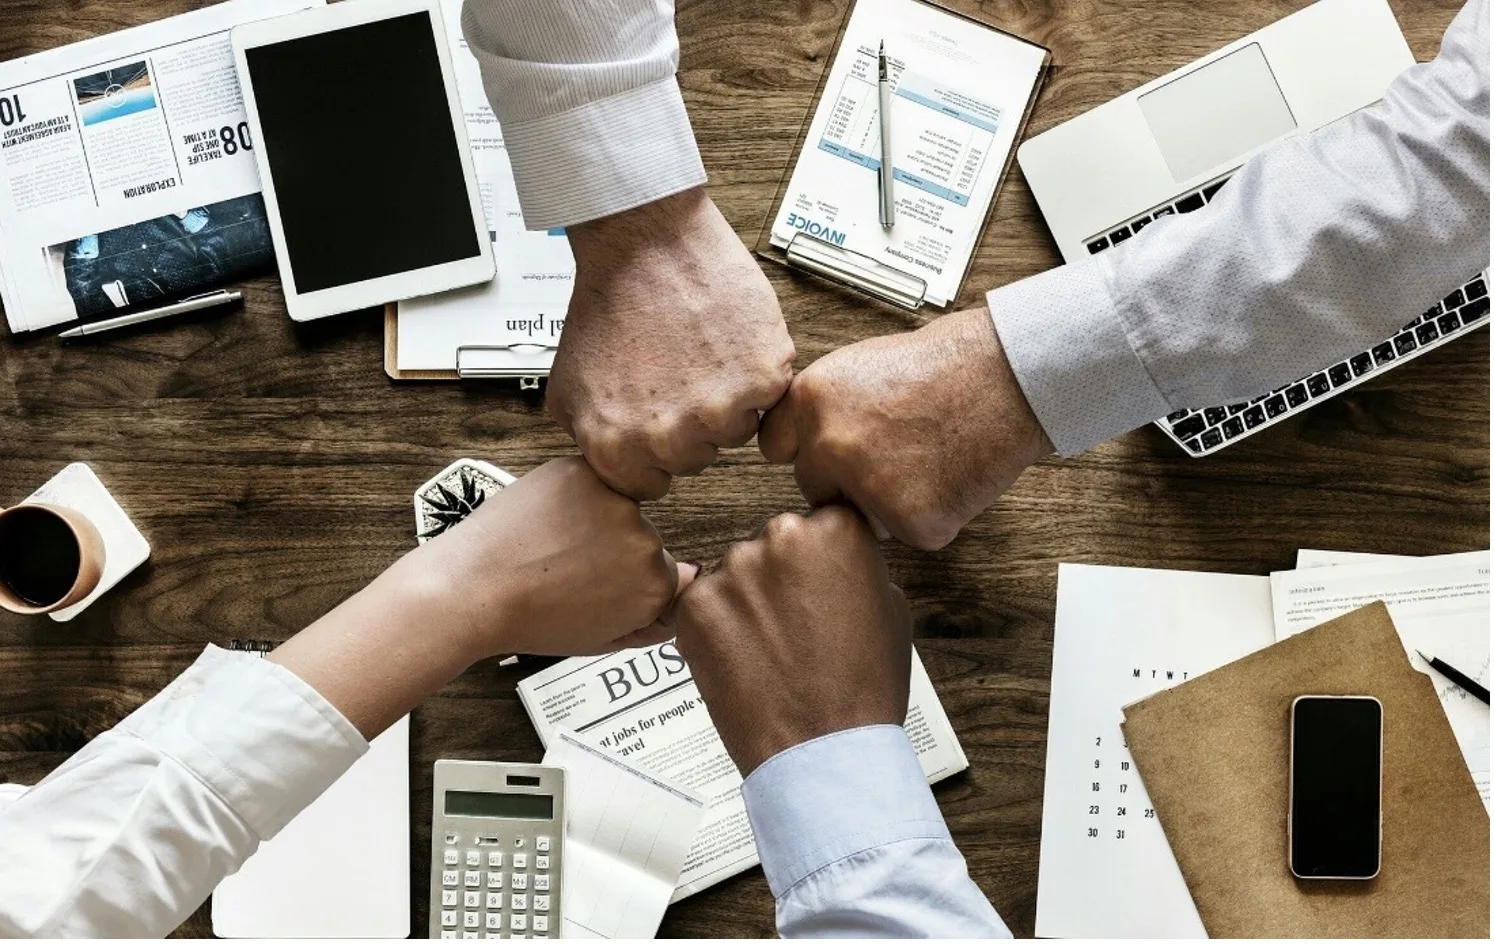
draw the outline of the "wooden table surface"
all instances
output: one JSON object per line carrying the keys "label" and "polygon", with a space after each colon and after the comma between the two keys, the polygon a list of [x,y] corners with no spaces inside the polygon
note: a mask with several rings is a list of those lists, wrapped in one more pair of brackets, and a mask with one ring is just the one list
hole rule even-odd
{"label": "wooden table surface", "polygon": [[[283,640],[362,586],[412,544],[412,489],[455,457],[480,456],[518,473],[574,449],[533,395],[477,384],[392,384],[381,370],[382,318],[374,311],[299,326],[287,320],[273,276],[246,283],[247,310],[67,348],[46,336],[0,340],[0,506],[19,500],[70,461],[88,461],[152,542],[152,560],[69,625],[0,614],[0,779],[31,783],[160,689],[207,645],[241,637]],[[1424,555],[1489,546],[1489,332],[1480,331],[1205,460],[1193,461],[1149,427],[1068,461],[1043,461],[941,553],[888,547],[894,573],[914,604],[920,651],[972,765],[934,790],[975,879],[1019,936],[1034,929],[1056,567],[1062,561],[1262,574],[1290,567],[1299,546]],[[745,240],[754,245],[849,0],[681,0],[682,84],[718,204]],[[1301,0],[1008,0],[957,4],[1053,49],[1053,67],[1027,131],[1033,135],[1305,5]],[[482,663],[442,691],[413,716],[411,890],[417,934],[426,924],[431,765],[439,757],[537,762],[542,748],[514,693],[524,671]],[[745,447],[648,509],[675,554],[710,561],[776,511],[804,508],[790,473]],[[197,7],[194,0],[0,0],[0,59],[12,58]],[[914,328],[919,321],[769,264],[802,365],[856,339]],[[982,292],[1059,264],[1060,259],[1019,170],[1013,166],[959,302],[978,305]],[[670,908],[661,933],[670,936],[760,936],[774,933],[772,902],[761,870],[753,870]],[[1390,0],[1418,61],[1431,58],[1459,0]],[[206,906],[178,933],[211,935]]]}

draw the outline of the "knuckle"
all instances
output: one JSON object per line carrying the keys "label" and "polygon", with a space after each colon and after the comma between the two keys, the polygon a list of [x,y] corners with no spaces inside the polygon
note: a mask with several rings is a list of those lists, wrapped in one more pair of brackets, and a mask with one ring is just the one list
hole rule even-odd
{"label": "knuckle", "polygon": [[772,518],[763,526],[762,537],[771,541],[777,541],[787,539],[803,530],[805,519],[796,513],[786,512],[777,515]]}

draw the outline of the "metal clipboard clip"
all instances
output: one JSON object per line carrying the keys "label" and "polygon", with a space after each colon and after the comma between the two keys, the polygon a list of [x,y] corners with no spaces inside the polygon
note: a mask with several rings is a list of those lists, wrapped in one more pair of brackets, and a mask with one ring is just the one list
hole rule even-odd
{"label": "metal clipboard clip", "polygon": [[521,342],[507,345],[461,345],[456,348],[456,371],[460,379],[518,379],[520,390],[538,390],[541,379],[548,376],[558,346],[531,342]]}
{"label": "metal clipboard clip", "polygon": [[916,310],[924,303],[927,287],[926,280],[887,265],[877,260],[799,231],[791,238],[785,251],[786,260],[790,265],[849,285],[875,297],[909,310]]}

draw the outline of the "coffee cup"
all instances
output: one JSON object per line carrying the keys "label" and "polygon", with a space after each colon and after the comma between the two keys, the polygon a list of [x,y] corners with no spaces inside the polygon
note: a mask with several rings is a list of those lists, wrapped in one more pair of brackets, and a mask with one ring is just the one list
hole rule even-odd
{"label": "coffee cup", "polygon": [[78,511],[57,505],[28,503],[0,511],[0,608],[26,615],[49,613],[69,607],[85,599],[99,584],[105,561],[104,542],[96,526]]}

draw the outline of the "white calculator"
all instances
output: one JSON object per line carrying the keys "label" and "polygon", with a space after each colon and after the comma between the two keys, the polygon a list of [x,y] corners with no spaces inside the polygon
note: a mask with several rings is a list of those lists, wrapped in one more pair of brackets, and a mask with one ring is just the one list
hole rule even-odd
{"label": "white calculator", "polygon": [[565,773],[562,768],[523,764],[444,760],[434,764],[430,938],[560,938]]}

